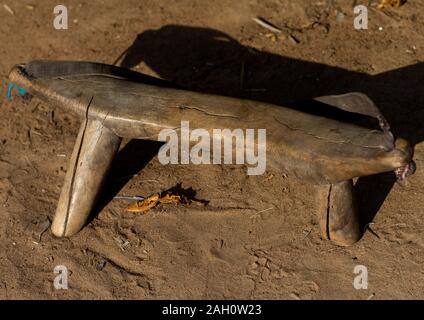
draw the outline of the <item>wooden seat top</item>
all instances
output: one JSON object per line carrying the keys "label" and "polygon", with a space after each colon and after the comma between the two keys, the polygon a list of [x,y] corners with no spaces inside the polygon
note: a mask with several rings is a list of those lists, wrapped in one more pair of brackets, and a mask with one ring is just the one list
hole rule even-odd
{"label": "wooden seat top", "polygon": [[102,64],[88,62],[34,61],[24,65],[18,65],[13,68],[9,76],[11,81],[24,88],[32,95],[82,116],[100,120],[104,125],[121,137],[156,140],[160,131],[167,128],[178,130],[182,121],[189,121],[191,129],[202,128],[210,132],[214,129],[267,129],[267,164],[280,170],[292,173],[298,177],[315,182],[332,183],[360,176],[389,171],[405,165],[411,160],[412,152],[404,139],[395,144],[391,136],[380,130],[375,130],[267,103],[195,92],[173,88],[164,81],[121,68]]}

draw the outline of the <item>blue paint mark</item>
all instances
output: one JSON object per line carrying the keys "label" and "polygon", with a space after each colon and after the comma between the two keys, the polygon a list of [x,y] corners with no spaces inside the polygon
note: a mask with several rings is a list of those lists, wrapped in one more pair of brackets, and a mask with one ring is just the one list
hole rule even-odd
{"label": "blue paint mark", "polygon": [[12,99],[12,95],[13,87],[15,87],[18,91],[19,95],[22,96],[26,95],[27,93],[26,89],[23,88],[17,85],[16,85],[12,82],[10,82],[8,90],[8,92],[7,96],[10,102]]}
{"label": "blue paint mark", "polygon": [[8,90],[8,92],[7,96],[9,101],[13,100],[12,99],[12,98],[13,82],[10,82]]}
{"label": "blue paint mark", "polygon": [[27,95],[27,93],[26,89],[25,89],[21,87],[16,85],[17,90],[18,88],[18,93],[22,96],[24,96],[26,93]]}

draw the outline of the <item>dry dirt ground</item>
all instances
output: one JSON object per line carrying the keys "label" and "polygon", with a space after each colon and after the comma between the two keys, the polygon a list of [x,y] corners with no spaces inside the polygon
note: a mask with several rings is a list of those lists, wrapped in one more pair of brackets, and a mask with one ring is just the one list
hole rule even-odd
{"label": "dry dirt ground", "polygon": [[[424,102],[424,1],[410,0],[402,7],[378,11],[374,0],[369,8],[369,29],[360,31],[353,29],[353,1],[260,0],[160,1],[146,0],[62,1],[69,9],[69,30],[53,29],[53,9],[58,1],[5,1],[15,14],[0,6],[0,66],[2,103],[0,109],[0,299],[167,299],[368,299],[424,299],[424,222],[423,218]],[[49,230],[43,232],[53,215],[79,125],[77,118],[34,99],[26,103],[15,96],[12,102],[6,100],[8,71],[14,64],[38,58],[85,60],[112,63],[126,50],[121,65],[198,90],[277,103],[335,93],[362,91],[372,98],[391,122],[395,134],[405,137],[415,145],[418,170],[405,187],[395,183],[391,174],[359,179],[357,185],[363,224],[374,222],[359,243],[350,247],[338,247],[320,237],[316,219],[313,188],[297,180],[268,171],[262,176],[247,176],[244,166],[162,166],[157,159],[157,144],[143,141],[125,141],[113,168],[97,215],[82,232],[68,239],[56,239]],[[111,199],[116,195],[149,195],[179,184],[211,202],[205,208],[171,205],[158,207],[144,216],[126,212],[126,201]],[[53,286],[55,265],[65,265],[70,269],[69,290],[56,290]],[[368,267],[368,290],[355,290],[352,284],[356,264]],[[276,36],[251,20],[258,15],[284,30]]]}

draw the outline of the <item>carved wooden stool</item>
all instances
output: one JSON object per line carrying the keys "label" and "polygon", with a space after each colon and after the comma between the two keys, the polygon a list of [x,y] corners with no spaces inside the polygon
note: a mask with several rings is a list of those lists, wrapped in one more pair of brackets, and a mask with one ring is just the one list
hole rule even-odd
{"label": "carved wooden stool", "polygon": [[82,123],[72,155],[52,226],[53,233],[57,236],[71,236],[83,228],[96,202],[122,138],[157,140],[159,132],[166,128],[176,129],[180,127],[181,121],[188,120],[193,127],[207,129],[210,133],[215,128],[265,128],[267,132],[267,166],[285,173],[291,174],[302,180],[318,186],[318,212],[323,236],[340,244],[347,245],[358,241],[361,236],[352,178],[395,170],[403,177],[413,171],[412,149],[405,140],[398,138],[395,142],[383,117],[375,106],[365,95],[358,93],[317,98],[321,102],[348,111],[352,111],[376,117],[380,121],[381,130],[374,130],[343,122],[261,102],[199,93],[172,88],[163,81],[121,68],[97,63],[56,61],[33,61],[27,64],[14,66],[9,76],[11,81],[32,95],[75,113],[81,117]]}

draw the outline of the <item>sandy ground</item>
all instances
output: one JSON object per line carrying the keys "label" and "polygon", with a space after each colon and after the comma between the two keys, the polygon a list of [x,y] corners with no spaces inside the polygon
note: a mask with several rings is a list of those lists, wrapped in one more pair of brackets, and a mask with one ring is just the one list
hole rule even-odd
{"label": "sandy ground", "polygon": [[[69,30],[53,29],[53,9],[57,1],[6,1],[14,15],[0,6],[0,66],[2,103],[0,109],[0,299],[167,299],[235,299],[424,299],[424,222],[423,218],[424,102],[424,1],[410,0],[402,7],[379,11],[373,1],[369,11],[369,30],[358,31],[353,28],[353,1],[271,0],[152,1],[146,0],[64,1],[69,10]],[[391,174],[359,179],[357,185],[363,224],[374,222],[361,241],[350,247],[339,247],[321,238],[318,229],[312,187],[290,177],[283,177],[268,170],[264,176],[247,176],[244,166],[162,166],[157,159],[157,143],[142,141],[125,141],[115,163],[104,193],[98,216],[80,233],[68,239],[56,239],[49,230],[43,232],[53,216],[80,120],[35,99],[26,103],[15,97],[12,102],[6,101],[7,73],[14,64],[38,58],[88,60],[112,63],[128,48],[121,65],[169,80],[193,89],[283,104],[287,101],[356,90],[366,93],[377,103],[389,120],[396,135],[409,139],[416,147],[415,158],[418,170],[405,187],[395,183]],[[179,184],[211,202],[204,208],[189,206],[159,206],[144,216],[126,212],[126,201],[111,199],[116,195],[149,195]],[[53,286],[55,265],[65,265],[70,269],[69,290],[56,290]],[[368,267],[369,281],[368,290],[356,290],[352,284],[356,264]],[[285,31],[276,37],[251,20],[259,15]],[[242,66],[245,75],[240,79]]]}

